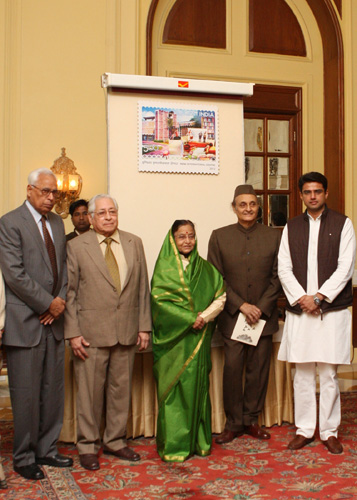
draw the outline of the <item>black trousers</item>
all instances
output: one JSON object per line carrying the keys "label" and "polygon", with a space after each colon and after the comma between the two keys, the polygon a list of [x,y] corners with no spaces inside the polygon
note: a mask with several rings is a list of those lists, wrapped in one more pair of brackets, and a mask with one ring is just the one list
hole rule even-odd
{"label": "black trousers", "polygon": [[241,431],[246,426],[257,423],[259,415],[263,408],[267,390],[272,348],[272,335],[262,336],[256,346],[252,346],[223,337],[224,345],[225,361],[223,379],[223,389],[224,407],[227,420],[224,428],[231,431]]}

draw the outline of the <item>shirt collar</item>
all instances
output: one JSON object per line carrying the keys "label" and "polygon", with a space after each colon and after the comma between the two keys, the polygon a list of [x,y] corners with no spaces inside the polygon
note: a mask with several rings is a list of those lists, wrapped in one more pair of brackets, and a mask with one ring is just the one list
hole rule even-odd
{"label": "shirt collar", "polygon": [[321,213],[320,214],[317,218],[313,218],[307,211],[307,215],[309,219],[310,220],[314,222],[319,221],[321,218],[323,214],[323,212]]}
{"label": "shirt collar", "polygon": [[[26,202],[25,201],[27,207],[34,218],[36,223],[39,224],[41,220],[42,216],[31,204],[27,199]],[[45,215],[46,219],[48,218]]]}
{"label": "shirt collar", "polygon": [[237,227],[241,232],[245,233],[249,233],[255,231],[257,228],[258,222],[255,222],[253,225],[248,228],[246,228],[243,226],[238,222],[237,223]]}
{"label": "shirt collar", "polygon": [[[120,239],[119,232],[117,228],[114,233],[110,236],[115,243],[121,244]],[[108,236],[105,236],[96,232],[96,234],[100,245],[107,237]]]}

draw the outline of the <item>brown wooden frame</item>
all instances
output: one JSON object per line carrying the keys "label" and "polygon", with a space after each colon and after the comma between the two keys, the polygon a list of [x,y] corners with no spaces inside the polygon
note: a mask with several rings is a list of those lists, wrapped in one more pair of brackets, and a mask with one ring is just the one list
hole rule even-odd
{"label": "brown wooden frame", "polygon": [[255,85],[253,97],[243,97],[244,111],[244,116],[250,118],[254,117],[256,118],[268,115],[276,115],[277,118],[289,117],[292,121],[292,132],[294,136],[292,154],[295,163],[294,170],[290,167],[289,171],[291,176],[289,182],[291,189],[287,192],[269,192],[269,194],[289,194],[289,219],[301,213],[301,203],[297,188],[298,180],[302,172],[302,89],[298,87],[272,86],[265,85]]}

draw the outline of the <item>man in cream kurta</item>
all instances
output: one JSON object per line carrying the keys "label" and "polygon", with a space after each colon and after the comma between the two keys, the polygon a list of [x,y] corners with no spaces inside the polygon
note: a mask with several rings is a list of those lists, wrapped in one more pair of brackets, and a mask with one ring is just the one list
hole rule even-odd
{"label": "man in cream kurta", "polygon": [[[287,446],[293,450],[299,449],[313,441],[316,424],[316,366],[318,367],[320,383],[320,407],[319,424],[320,438],[331,453],[341,453],[343,449],[337,437],[341,414],[337,368],[338,364],[350,364],[351,315],[347,308],[351,300],[351,279],[354,269],[356,245],[352,223],[348,218],[326,208],[326,201],[328,196],[327,179],[321,174],[312,172],[301,177],[299,184],[301,197],[307,208],[307,212],[290,221],[284,229],[278,259],[278,272],[288,302],[284,332],[278,359],[296,363],[296,371],[294,383],[296,437]],[[307,264],[297,252],[297,247],[300,252],[306,252]],[[334,240],[336,248],[336,262],[332,263]],[[302,284],[304,272],[306,276],[306,286]],[[323,279],[321,275],[327,267],[328,271]],[[340,224],[341,229],[336,228],[336,224]],[[329,223],[328,230],[323,232]]]}

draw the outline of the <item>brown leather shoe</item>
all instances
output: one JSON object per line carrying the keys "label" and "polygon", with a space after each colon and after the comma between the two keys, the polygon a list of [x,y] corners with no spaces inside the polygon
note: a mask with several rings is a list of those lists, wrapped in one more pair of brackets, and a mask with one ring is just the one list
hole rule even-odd
{"label": "brown leather shoe", "polygon": [[296,435],[294,439],[288,443],[288,449],[293,450],[297,450],[302,448],[308,444],[314,441],[315,437],[310,438],[306,438],[305,436],[300,435]]}
{"label": "brown leather shoe", "polygon": [[326,441],[322,441],[322,442],[327,448],[330,453],[335,454],[341,454],[343,451],[343,447],[338,438],[334,436],[330,436]]}
{"label": "brown leather shoe", "polygon": [[253,437],[258,439],[267,440],[271,437],[269,433],[261,428],[257,423],[253,424],[249,425],[251,426],[245,426],[245,433]]}
{"label": "brown leather shoe", "polygon": [[98,458],[96,454],[80,454],[79,457],[80,461],[80,465],[84,468],[91,471],[98,470],[100,467]]}
{"label": "brown leather shoe", "polygon": [[131,461],[139,461],[141,457],[140,456],[139,454],[135,452],[130,448],[126,446],[126,447],[120,449],[116,451],[115,450],[111,450],[107,448],[103,450],[105,454],[110,454],[115,456],[121,459]]}
{"label": "brown leather shoe", "polygon": [[214,441],[218,444],[223,444],[228,443],[232,441],[237,437],[239,437],[243,435],[243,431],[232,431],[225,429]]}

